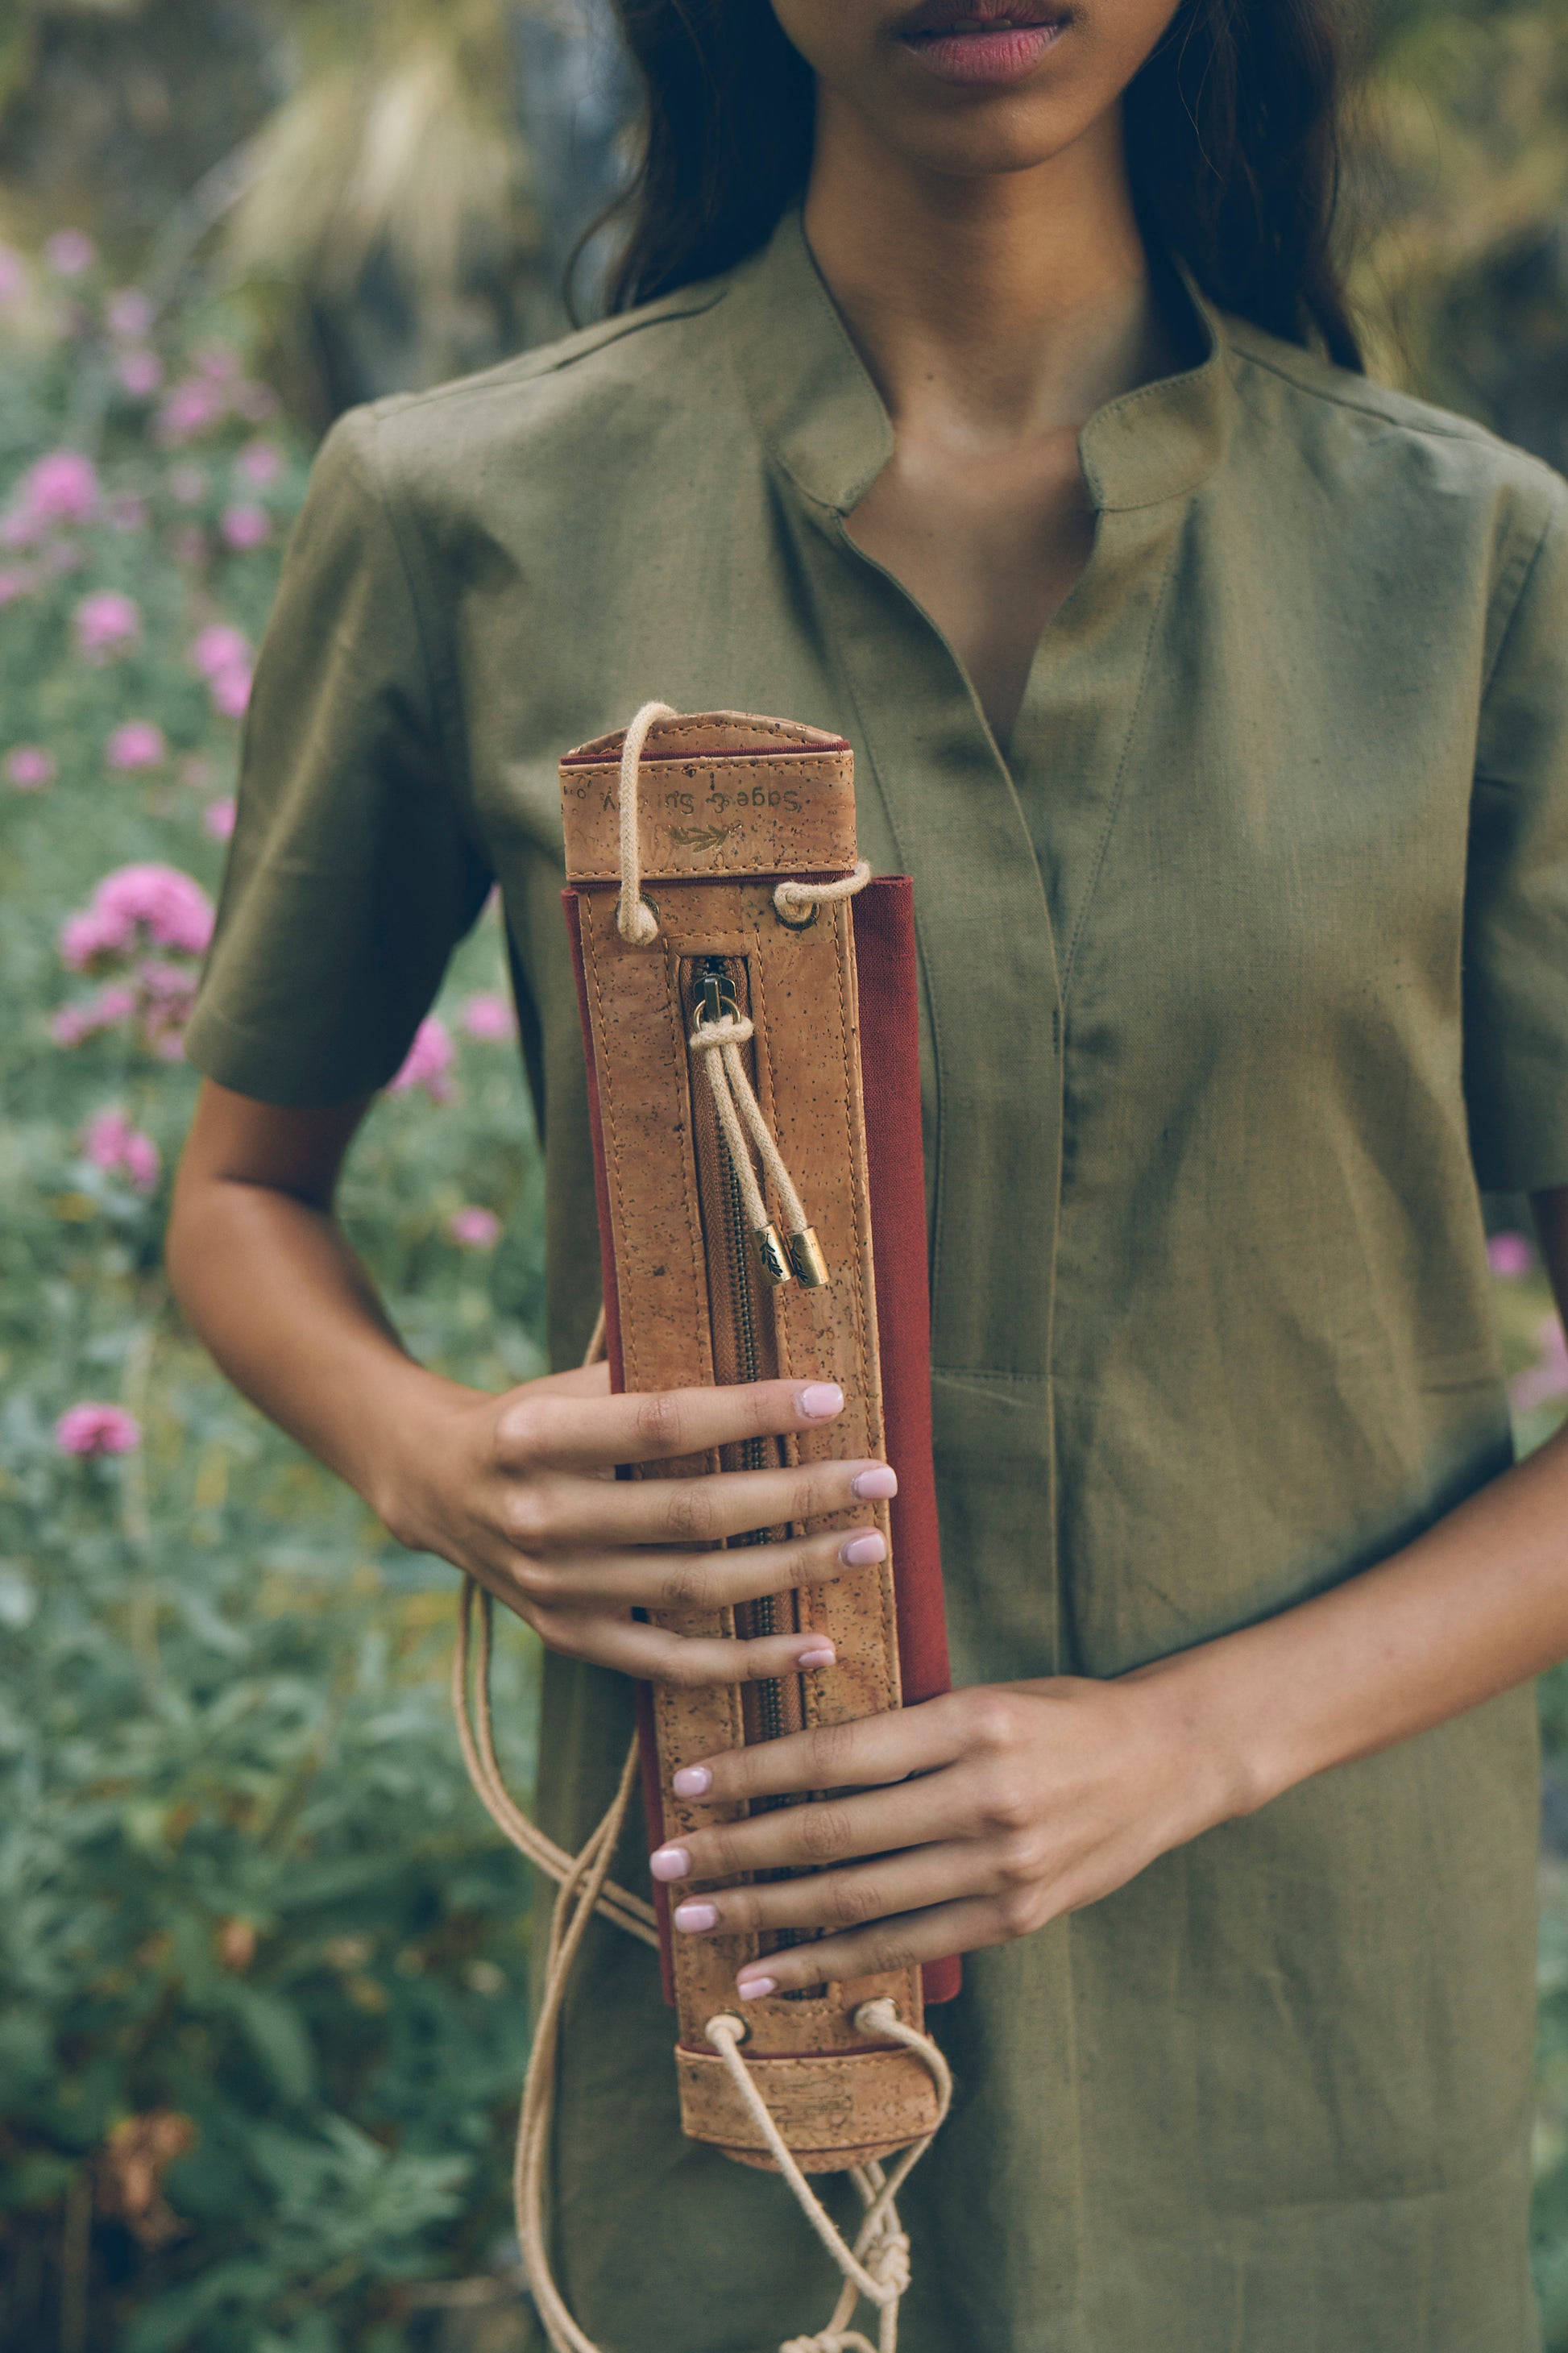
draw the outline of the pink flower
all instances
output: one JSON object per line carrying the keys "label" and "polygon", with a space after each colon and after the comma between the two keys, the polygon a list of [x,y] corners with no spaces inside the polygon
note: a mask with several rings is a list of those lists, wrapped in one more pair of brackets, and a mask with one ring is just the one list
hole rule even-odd
{"label": "pink flower", "polygon": [[146,928],[157,946],[186,955],[204,955],[210,942],[214,917],[211,902],[199,884],[184,871],[163,864],[144,863],[117,869],[100,881],[91,904]]}
{"label": "pink flower", "polygon": [[149,511],[146,501],[132,492],[117,493],[110,502],[109,519],[113,528],[125,533],[144,529],[149,520]]}
{"label": "pink flower", "polygon": [[267,489],[279,479],[283,470],[283,455],[273,443],[258,438],[248,443],[239,453],[236,461],[236,470],[243,480],[254,489]]}
{"label": "pink flower", "polygon": [[124,351],[116,361],[115,370],[116,377],[122,390],[132,398],[143,401],[152,398],[162,386],[164,373],[162,361],[154,351],[139,347]]}
{"label": "pink flower", "polygon": [[452,1043],[446,1026],[437,1017],[428,1017],[420,1024],[404,1064],[389,1082],[387,1092],[403,1092],[422,1086],[437,1103],[450,1101],[452,1091],[449,1074],[454,1058]]}
{"label": "pink flower", "polygon": [[58,523],[80,524],[92,519],[100,501],[100,481],[92,459],[79,452],[64,448],[47,454],[37,461],[20,484],[20,512],[27,524],[40,528]]}
{"label": "pink flower", "polygon": [[108,767],[119,772],[134,772],[159,765],[167,755],[167,744],[162,731],[154,723],[144,721],[131,721],[115,729],[107,741],[104,755]]}
{"label": "pink flower", "polygon": [[97,248],[92,239],[82,231],[73,228],[66,228],[53,234],[46,242],[44,248],[45,262],[53,272],[63,277],[77,277],[90,269],[97,259]]}
{"label": "pink flower", "polygon": [[74,1048],[89,1038],[121,1026],[133,1018],[138,1008],[134,992],[121,986],[105,987],[86,1002],[60,1008],[50,1021],[50,1035],[56,1043],[65,1048]]}
{"label": "pink flower", "polygon": [[[100,881],[88,908],[68,918],[59,935],[60,955],[69,969],[86,970],[104,955],[127,955],[135,950],[143,933],[155,946],[190,955],[202,955],[209,944],[214,918],[211,902],[195,879],[166,864],[144,863],[116,869]],[[148,965],[141,976],[144,988],[156,987],[146,976],[171,968]]]}
{"label": "pink flower", "polygon": [[196,365],[200,376],[210,384],[231,385],[238,379],[240,373],[239,356],[231,345],[216,341],[205,345],[196,356]]}
{"label": "pink flower", "polygon": [[1507,1279],[1519,1278],[1530,1272],[1535,1262],[1535,1254],[1527,1238],[1517,1231],[1505,1231],[1492,1237],[1487,1244],[1487,1261],[1493,1275]]}
{"label": "pink flower", "polygon": [[489,1042],[503,1041],[514,1036],[514,1023],[511,1007],[506,997],[498,992],[482,992],[470,997],[462,1008],[461,1021],[465,1032],[475,1039]]}
{"label": "pink flower", "polygon": [[82,1149],[88,1160],[107,1172],[124,1171],[135,1189],[149,1194],[156,1188],[162,1164],[157,1146],[148,1135],[133,1128],[120,1112],[107,1108],[95,1114],[82,1135]]}
{"label": "pink flower", "polygon": [[87,971],[105,956],[124,953],[130,947],[134,927],[120,918],[110,916],[94,905],[68,916],[61,927],[58,944],[62,962],[72,971]]}
{"label": "pink flower", "polygon": [[28,277],[26,263],[21,253],[10,246],[0,245],[0,303],[8,303],[16,300],[26,290]]}
{"label": "pink flower", "polygon": [[210,681],[224,670],[247,665],[250,659],[250,645],[244,633],[230,625],[216,623],[204,628],[192,643],[189,653],[192,663],[201,676]]}
{"label": "pink flower", "polygon": [[57,761],[46,747],[36,744],[22,744],[15,747],[7,754],[5,762],[5,774],[9,783],[17,790],[33,791],[46,788],[54,782],[58,772]]}
{"label": "pink flower", "polygon": [[211,681],[209,690],[212,704],[219,715],[233,720],[241,719],[247,709],[252,687],[252,676],[248,665],[237,665],[219,671]]}
{"label": "pink flower", "polygon": [[178,502],[184,505],[196,505],[206,496],[208,480],[205,470],[198,465],[185,462],[172,467],[167,479],[170,494]]}
{"label": "pink flower", "polygon": [[494,1212],[482,1207],[469,1206],[456,1212],[448,1220],[448,1232],[461,1247],[481,1250],[493,1249],[501,1234],[501,1222]]}
{"label": "pink flower", "polygon": [[223,418],[226,406],[222,391],[212,383],[198,377],[186,377],[170,388],[154,420],[155,435],[166,446],[178,446],[210,432]]}
{"label": "pink flower", "polygon": [[1521,1373],[1510,1385],[1510,1400],[1515,1410],[1527,1413],[1568,1395],[1568,1343],[1556,1315],[1546,1318],[1539,1327],[1537,1336],[1542,1354],[1537,1363]]}
{"label": "pink flower", "polygon": [[271,519],[265,510],[254,502],[240,501],[232,503],[224,509],[220,520],[222,535],[228,546],[237,552],[248,552],[265,543],[270,538],[272,527]]}
{"label": "pink flower", "polygon": [[139,342],[148,334],[153,321],[153,307],[146,294],[137,288],[119,290],[110,296],[106,308],[106,318],[111,334],[127,342]]}
{"label": "pink flower", "polygon": [[121,1407],[85,1401],[71,1408],[57,1420],[54,1435],[57,1446],[62,1452],[79,1457],[97,1457],[126,1454],[135,1451],[141,1444],[142,1431],[136,1419]]}
{"label": "pink flower", "polygon": [[227,841],[233,836],[237,816],[237,801],[232,797],[211,802],[203,812],[203,828],[211,838],[220,841]]}
{"label": "pink flower", "polygon": [[74,620],[78,649],[84,659],[97,665],[126,652],[138,641],[142,627],[139,608],[132,599],[115,591],[98,591],[84,597],[77,607]]}

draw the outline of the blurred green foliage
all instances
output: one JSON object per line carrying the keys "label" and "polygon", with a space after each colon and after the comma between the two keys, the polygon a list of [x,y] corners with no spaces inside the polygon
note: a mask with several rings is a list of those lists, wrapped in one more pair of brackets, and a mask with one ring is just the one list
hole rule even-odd
{"label": "blurred green foliage", "polygon": [[[204,679],[198,658],[259,632],[306,463],[211,311],[153,325],[121,302],[111,330],[98,269],[68,247],[68,269],[10,271],[0,423],[14,494],[0,526],[0,851],[3,1127],[0,1161],[0,2337],[8,2353],[369,2352],[421,2342],[407,2284],[485,2268],[507,2235],[508,2132],[526,2047],[525,1873],[471,1798],[443,1688],[455,1579],[445,1565],[398,1553],[353,1497],[237,1400],[182,1330],[158,1263],[167,1175],[194,1096],[195,1072],[151,1049],[134,1014],[62,1044],[59,1014],[195,960],[148,934],[71,973],[58,934],[106,874],[152,866],[216,888],[235,764],[243,670]],[[497,1388],[539,1369],[538,1165],[510,1037],[498,923],[488,914],[460,953],[443,1003],[451,1067],[381,1102],[355,1151],[344,1194],[350,1228],[418,1353],[462,1379]],[[533,1719],[531,1662],[521,1639],[503,1645],[498,1710],[510,1770],[527,1783]],[[87,1401],[130,1414],[142,1443],[118,1456],[62,1452],[56,1419]],[[132,396],[115,373],[128,350],[158,355],[164,384]],[[93,469],[28,475],[31,460],[91,435]],[[115,769],[110,747],[130,723],[161,740],[147,765]],[[121,1133],[150,1145],[133,1165],[111,1164]],[[463,1027],[477,995],[482,1038]]]}

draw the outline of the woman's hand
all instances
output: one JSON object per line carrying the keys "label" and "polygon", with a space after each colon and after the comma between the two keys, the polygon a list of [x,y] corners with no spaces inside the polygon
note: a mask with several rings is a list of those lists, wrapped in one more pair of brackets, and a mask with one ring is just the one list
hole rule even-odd
{"label": "woman's hand", "polygon": [[882,1559],[886,1545],[875,1527],[838,1528],[805,1536],[724,1550],[725,1537],[847,1513],[897,1492],[893,1472],[868,1459],[658,1480],[616,1480],[616,1468],[700,1455],[713,1448],[822,1428],[843,1409],[836,1384],[787,1381],[611,1397],[604,1365],[536,1380],[499,1398],[455,1388],[421,1392],[413,1427],[402,1420],[388,1450],[393,1465],[374,1498],[382,1518],[403,1544],[435,1552],[472,1575],[556,1651],[635,1675],[689,1686],[773,1678],[832,1664],[832,1644],[811,1630],[751,1640],[687,1637],[640,1621],[636,1610],[711,1609],[819,1583]]}
{"label": "woman's hand", "polygon": [[[900,1968],[1017,1937],[1115,1890],[1162,1853],[1248,1805],[1241,1778],[1201,1736],[1177,1673],[1153,1670],[1110,1683],[1066,1678],[964,1689],[900,1712],[812,1730],[715,1757],[676,1776],[677,1794],[721,1807],[749,1799],[851,1789],[702,1830],[653,1854],[655,1879],[697,1884],[674,1910],[675,1927],[687,1934],[826,1930],[821,1939],[770,1952],[741,1971],[736,1990],[745,2000]],[[781,1870],[805,1875],[711,1891],[703,1882]]]}

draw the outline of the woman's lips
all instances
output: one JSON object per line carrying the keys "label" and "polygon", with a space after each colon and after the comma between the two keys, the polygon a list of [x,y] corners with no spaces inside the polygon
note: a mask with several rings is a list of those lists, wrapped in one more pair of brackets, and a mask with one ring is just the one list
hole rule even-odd
{"label": "woman's lips", "polygon": [[977,16],[900,37],[909,51],[940,78],[952,83],[973,85],[1005,83],[1025,78],[1067,29],[1066,17],[1045,22],[990,21]]}

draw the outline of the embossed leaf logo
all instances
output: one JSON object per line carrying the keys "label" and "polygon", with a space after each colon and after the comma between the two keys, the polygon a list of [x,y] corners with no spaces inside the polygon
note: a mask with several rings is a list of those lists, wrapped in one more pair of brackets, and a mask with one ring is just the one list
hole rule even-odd
{"label": "embossed leaf logo", "polygon": [[738,828],[734,825],[718,825],[705,828],[671,827],[668,830],[670,840],[681,847],[700,850],[718,849]]}

